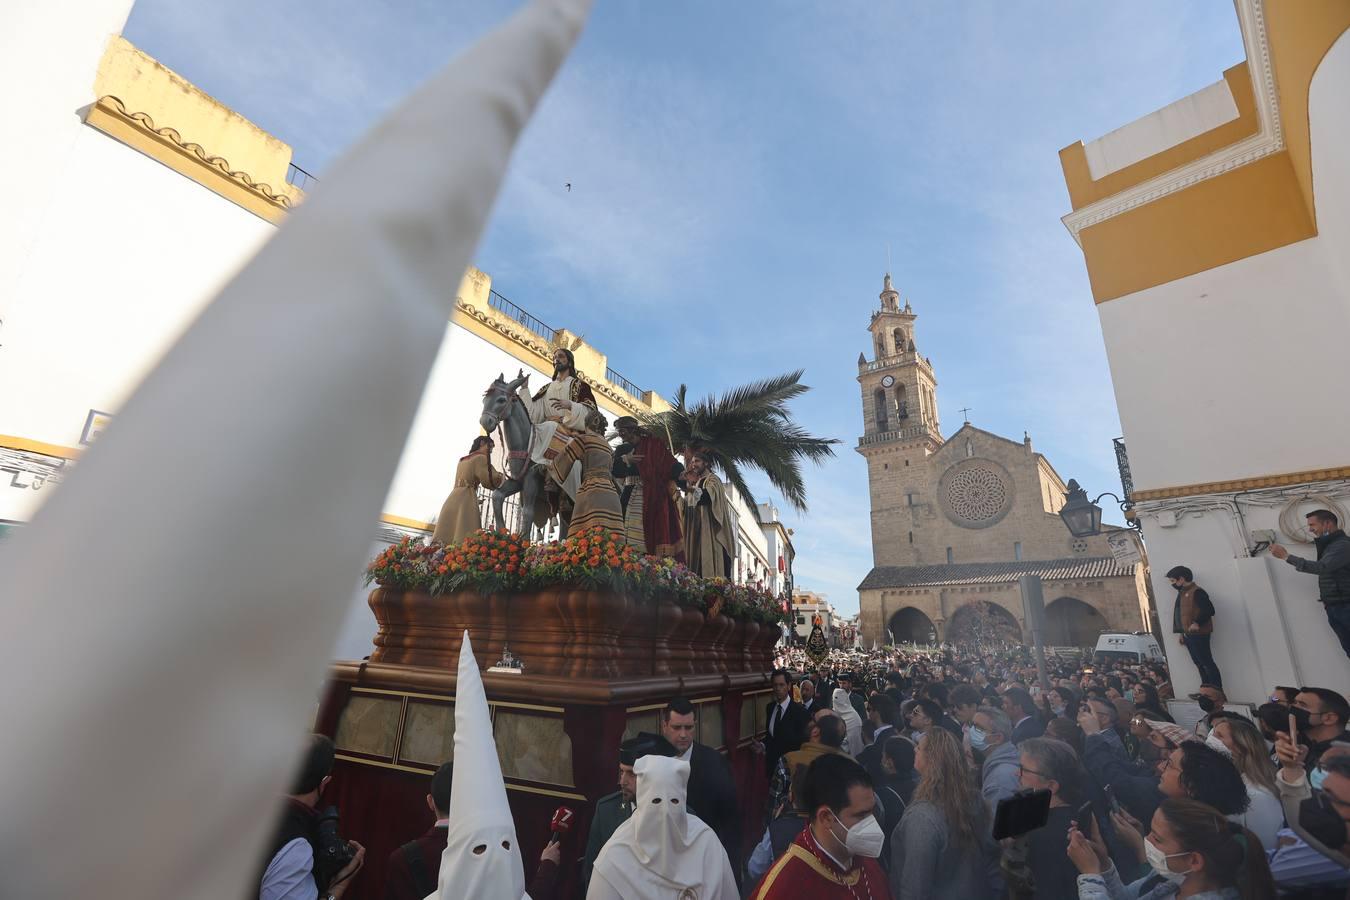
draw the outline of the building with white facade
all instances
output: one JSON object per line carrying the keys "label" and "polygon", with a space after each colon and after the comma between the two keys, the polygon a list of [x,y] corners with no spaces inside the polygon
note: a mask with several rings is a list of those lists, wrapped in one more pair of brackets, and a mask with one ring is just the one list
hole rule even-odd
{"label": "building with white facade", "polygon": [[1315,580],[1264,551],[1273,539],[1301,557],[1315,558],[1303,514],[1319,507],[1350,515],[1350,421],[1341,404],[1350,302],[1350,3],[1305,3],[1298,0],[1235,0],[1247,57],[1211,86],[1095,140],[1066,147],[1060,154],[1072,210],[1063,220],[1082,249],[1099,315],[1129,457],[1134,508],[1142,523],[1169,661],[1178,697],[1198,687],[1197,670],[1171,630],[1175,594],[1164,575],[1174,565],[1189,566],[1218,609],[1212,648],[1230,698],[1260,703],[1275,685],[1318,685],[1344,692],[1350,683],[1350,663],[1330,629]]}
{"label": "building with white facade", "polygon": [[[25,36],[0,54],[0,83],[28,87],[11,98],[23,127],[0,142],[0,164],[15,177],[0,216],[0,456],[0,529],[25,523],[121,408],[141,379],[225,282],[267,241],[292,207],[303,201],[289,146],[224,106],[118,36],[133,3],[88,2],[21,5],[10,31]],[[573,351],[581,374],[607,418],[668,410],[665,400],[616,373],[603,353],[563,327],[554,327],[495,291],[489,275],[471,267],[459,285],[445,285],[455,306],[380,520],[371,523],[372,555],[405,535],[429,535],[453,482],[457,462],[478,434],[482,392],[500,372],[511,378],[522,367],[540,387],[551,378],[551,352],[560,345]],[[766,521],[731,490],[738,531],[735,578],[784,590],[791,582],[791,539],[771,505]],[[360,658],[369,652],[375,628],[363,588],[355,587],[352,609],[335,655]],[[156,460],[147,458],[143,475],[147,502],[154,502]],[[209,426],[213,411],[204,407],[182,429]],[[239,366],[248,366],[248,348],[240,347]],[[239,490],[269,490],[268,485],[244,485]]]}

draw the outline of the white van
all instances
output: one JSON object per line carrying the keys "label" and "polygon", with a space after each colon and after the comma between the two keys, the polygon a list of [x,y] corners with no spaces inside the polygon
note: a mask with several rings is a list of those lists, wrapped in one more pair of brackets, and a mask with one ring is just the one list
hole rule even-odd
{"label": "white van", "polygon": [[1166,659],[1161,647],[1150,632],[1140,633],[1107,633],[1100,635],[1094,653],[1094,661],[1101,665],[1119,661],[1137,664],[1154,661],[1166,663]]}

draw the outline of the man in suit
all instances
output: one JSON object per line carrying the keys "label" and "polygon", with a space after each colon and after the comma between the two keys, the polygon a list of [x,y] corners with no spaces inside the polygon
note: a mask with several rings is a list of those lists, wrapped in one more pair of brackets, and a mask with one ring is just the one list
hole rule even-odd
{"label": "man in suit", "polygon": [[804,739],[809,715],[802,705],[791,699],[790,674],[784,669],[776,669],[771,676],[773,699],[766,705],[766,736],[764,741],[754,743],[755,751],[764,754],[767,774],[771,777],[779,760],[784,754],[798,749]]}
{"label": "man in suit", "polygon": [[691,764],[686,796],[689,810],[714,830],[727,853],[739,882],[741,869],[740,834],[740,806],[735,785],[727,761],[717,750],[695,741],[696,720],[695,707],[686,697],[676,697],[669,701],[660,716],[662,735],[675,747],[678,758]]}
{"label": "man in suit", "polygon": [[1003,693],[1002,700],[1003,710],[1013,724],[1012,743],[1019,744],[1025,740],[1043,736],[1046,724],[1041,719],[1029,691],[1018,685],[1006,689]]}
{"label": "man in suit", "polygon": [[813,716],[816,711],[821,707],[817,697],[817,690],[816,685],[810,678],[804,678],[800,683],[799,687],[801,695],[801,704],[808,717]]}
{"label": "man in suit", "polygon": [[868,700],[866,708],[870,721],[874,727],[873,740],[857,758],[873,779],[874,784],[881,785],[887,776],[882,763],[884,745],[887,739],[897,734],[894,724],[900,710],[891,697],[884,693],[876,693]]}

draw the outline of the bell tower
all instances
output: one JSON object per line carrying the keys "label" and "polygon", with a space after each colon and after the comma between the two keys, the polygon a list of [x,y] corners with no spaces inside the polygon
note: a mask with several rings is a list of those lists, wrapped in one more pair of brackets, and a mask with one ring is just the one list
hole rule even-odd
{"label": "bell tower", "polygon": [[868,460],[874,565],[913,565],[921,563],[913,546],[912,518],[915,514],[915,486],[923,483],[924,462],[942,443],[936,397],[936,379],[931,362],[917,351],[914,323],[917,317],[907,299],[902,305],[888,272],[879,296],[880,308],[872,312],[869,327],[873,360],[860,353],[858,367],[864,428],[856,450]]}

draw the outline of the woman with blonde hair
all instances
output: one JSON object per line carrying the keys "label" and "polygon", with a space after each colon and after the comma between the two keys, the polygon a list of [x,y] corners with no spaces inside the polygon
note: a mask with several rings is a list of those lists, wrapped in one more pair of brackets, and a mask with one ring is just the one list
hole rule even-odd
{"label": "woman with blonde hair", "polygon": [[1277,834],[1285,822],[1284,810],[1275,781],[1275,772],[1259,729],[1248,720],[1234,716],[1217,719],[1205,743],[1230,756],[1241,775],[1251,803],[1246,812],[1230,818],[1251,830],[1260,840],[1266,850],[1276,849]]}
{"label": "woman with blonde hair", "polygon": [[921,778],[910,803],[891,835],[890,884],[895,900],[922,900],[926,898],[993,898],[991,875],[996,876],[996,854],[991,840],[989,816],[959,740],[944,728],[931,728],[917,746],[914,766]]}

